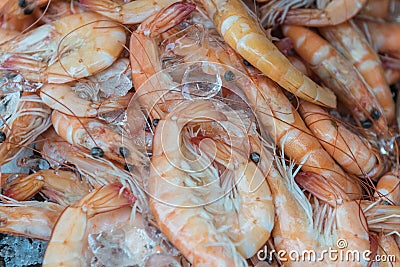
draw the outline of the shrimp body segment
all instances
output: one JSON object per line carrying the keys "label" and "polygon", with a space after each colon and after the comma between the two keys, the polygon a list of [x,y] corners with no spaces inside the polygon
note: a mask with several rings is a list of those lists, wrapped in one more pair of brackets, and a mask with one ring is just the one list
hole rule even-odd
{"label": "shrimp body segment", "polygon": [[382,108],[387,121],[389,124],[393,121],[395,114],[395,104],[382,67],[382,64],[377,54],[366,40],[355,27],[354,23],[346,22],[335,26],[319,28],[319,31],[333,46],[350,60],[360,73],[366,82],[370,87],[377,100]]}
{"label": "shrimp body segment", "polygon": [[26,79],[37,82],[50,83],[64,83],[88,76],[92,75],[112,65],[119,55],[122,50],[126,40],[126,36],[123,28],[110,21],[105,21],[103,17],[94,13],[88,12],[64,17],[50,24],[46,24],[38,28],[28,32],[0,45],[0,49],[4,54],[2,61],[0,65],[7,70],[21,73]]}
{"label": "shrimp body segment", "polygon": [[367,142],[345,128],[338,122],[334,121],[325,110],[317,106],[307,102],[302,102],[299,109],[300,113],[308,127],[318,139],[327,152],[339,163],[342,168],[349,172],[358,176],[362,176],[366,175],[374,169],[377,165],[377,159],[369,144]]}
{"label": "shrimp body segment", "polygon": [[98,117],[100,113],[105,113],[117,110],[121,110],[127,107],[132,96],[133,95],[129,93],[125,96],[118,98],[112,98],[101,101],[91,101],[80,98],[77,94],[74,93],[70,85],[66,84],[46,84],[41,88],[40,93],[41,98],[44,103],[51,108],[68,115],[80,117]]}
{"label": "shrimp body segment", "polygon": [[86,235],[85,232],[89,219],[100,213],[105,213],[125,207],[129,206],[134,204],[135,199],[131,193],[126,190],[121,192],[121,186],[117,184],[112,184],[100,188],[89,194],[73,205],[65,209],[58,221],[53,232],[44,256],[43,265],[47,267],[52,266],[87,266],[86,260],[84,256],[84,250],[87,245]]}
{"label": "shrimp body segment", "polygon": [[369,0],[333,0],[323,9],[292,9],[288,11],[285,15],[285,19],[284,23],[288,24],[308,26],[311,27],[321,27],[335,25],[342,23],[350,19],[356,15],[363,7]]}
{"label": "shrimp body segment", "polygon": [[147,0],[136,0],[128,3],[120,4],[110,0],[80,0],[81,5],[85,7],[94,12],[96,12],[106,17],[124,24],[135,24],[140,23],[155,13],[163,8],[168,6],[179,1],[177,0],[158,0],[151,2]]}
{"label": "shrimp body segment", "polygon": [[29,201],[25,202],[20,202],[16,204],[4,205],[0,205],[0,218],[1,222],[0,229],[0,233],[15,235],[44,240],[49,240],[53,229],[59,217],[64,209],[62,206],[51,202],[44,202]]}
{"label": "shrimp body segment", "polygon": [[284,88],[299,97],[308,101],[321,105],[329,107],[336,107],[336,98],[332,91],[326,88],[319,86],[293,66],[290,62],[267,37],[257,21],[249,12],[241,1],[237,0],[210,0],[212,1],[201,1],[213,20],[216,27],[226,42],[246,60]]}
{"label": "shrimp body segment", "polygon": [[292,39],[296,51],[310,66],[317,75],[322,79],[324,83],[328,84],[337,95],[339,99],[352,113],[358,124],[364,128],[372,128],[377,135],[381,138],[387,139],[389,136],[387,123],[381,107],[375,97],[370,90],[368,86],[365,85],[357,72],[347,59],[336,50],[324,39],[309,29],[299,26],[291,26],[285,25],[283,28],[284,35]]}
{"label": "shrimp body segment", "polygon": [[[90,150],[94,147],[100,147],[104,152],[105,156],[110,159],[118,161],[124,164],[126,163],[138,166],[143,164],[145,156],[139,151],[139,147],[131,140],[117,133],[107,125],[96,119],[90,118],[79,118],[72,116],[66,115],[55,110],[52,114],[52,120],[55,131],[65,140],[71,144],[83,147]],[[125,154],[121,156],[121,148],[127,151]]]}

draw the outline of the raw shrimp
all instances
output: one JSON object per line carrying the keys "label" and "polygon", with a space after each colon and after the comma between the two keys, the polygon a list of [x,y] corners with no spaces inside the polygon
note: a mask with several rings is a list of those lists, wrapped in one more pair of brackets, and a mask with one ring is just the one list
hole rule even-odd
{"label": "raw shrimp", "polygon": [[[132,71],[132,80],[137,93],[135,97],[147,112],[151,112],[154,118],[159,119],[163,117],[169,111],[162,107],[165,105],[168,90],[177,86],[166,73],[162,72],[162,63],[159,54],[159,49],[156,38],[162,33],[175,26],[187,17],[195,8],[193,4],[178,2],[164,8],[144,21],[132,35],[130,41],[130,48],[132,52],[130,55],[130,59]],[[156,105],[159,101],[164,105]],[[156,77],[152,75],[159,73]]]}
{"label": "raw shrimp", "polygon": [[366,4],[357,15],[357,17],[369,19],[381,20],[390,21],[398,21],[398,6],[399,2],[396,0],[369,0]]}
{"label": "raw shrimp", "polygon": [[302,101],[299,107],[299,111],[306,124],[308,127],[318,139],[327,152],[334,158],[345,171],[361,177],[368,177],[373,178],[381,175],[385,168],[382,164],[382,160],[380,154],[373,150],[371,146],[367,141],[362,139],[354,133],[345,128],[341,123],[330,116],[329,113],[314,104]]}
{"label": "raw shrimp", "polygon": [[[257,115],[258,122],[263,126],[260,129],[273,138],[278,147],[284,150],[286,155],[298,164],[302,165],[303,170],[317,173],[325,177],[330,183],[338,185],[344,191],[349,194],[352,199],[356,199],[360,197],[361,193],[361,189],[357,181],[347,175],[325,150],[321,145],[318,140],[307,127],[297,111],[292,105],[276,83],[254,71],[251,75],[253,82],[246,81],[240,82],[240,86]],[[235,68],[244,72],[251,72],[251,69],[244,70],[237,58],[232,57],[233,63]]]}
{"label": "raw shrimp", "polygon": [[9,71],[21,73],[25,79],[32,81],[46,83],[64,83],[88,76],[92,75],[110,66],[117,58],[122,50],[126,40],[124,29],[120,26],[110,21],[105,21],[103,17],[94,13],[88,12],[64,17],[50,24],[43,25],[38,28],[28,32],[0,45],[0,50],[3,54],[0,64],[0,68]]}
{"label": "raw shrimp", "polygon": [[[224,113],[216,111],[212,101],[187,101],[167,115],[165,119],[159,121],[154,139],[149,182],[149,191],[151,195],[150,206],[160,229],[168,238],[194,266],[241,266],[245,264],[240,255],[247,258],[256,253],[259,248],[268,239],[270,230],[273,225],[272,207],[268,187],[265,183],[264,176],[250,159],[234,148],[230,150],[227,145],[203,136],[191,136],[188,141],[181,132],[186,124],[216,121],[220,122],[228,119]],[[191,148],[190,142],[197,143],[200,150],[205,152],[206,156],[198,160],[192,160],[196,153]],[[207,168],[212,161],[216,164],[220,164],[226,168],[223,174],[218,178],[220,171]],[[234,193],[226,186],[233,187]],[[216,151],[210,151],[213,146]],[[188,155],[182,155],[186,151]],[[233,153],[230,158],[229,152]]]}
{"label": "raw shrimp", "polygon": [[119,161],[123,164],[127,163],[138,167],[139,168],[144,165],[146,160],[144,153],[141,152],[139,145],[135,144],[132,140],[119,134],[113,130],[107,125],[96,119],[88,118],[79,118],[66,115],[55,110],[52,114],[52,120],[54,128],[58,134],[60,136],[71,144],[91,150],[94,147],[100,147],[103,151],[105,156],[111,159]]}
{"label": "raw shrimp", "polygon": [[400,59],[400,50],[397,44],[398,44],[400,36],[400,23],[393,23],[375,22],[367,20],[356,20],[357,24],[364,33],[373,48],[381,53],[385,53],[396,58]]}
{"label": "raw shrimp", "polygon": [[133,94],[129,93],[125,96],[117,98],[111,98],[101,101],[96,101],[94,102],[80,98],[76,93],[74,93],[71,86],[67,84],[46,84],[41,88],[40,93],[41,98],[44,103],[51,108],[68,115],[80,117],[99,117],[103,113],[126,109]]}
{"label": "raw shrimp", "polygon": [[157,0],[150,3],[146,0],[136,0],[128,3],[120,4],[110,0],[80,0],[81,5],[86,8],[94,12],[96,12],[106,17],[124,24],[135,24],[143,22],[144,20],[163,8],[168,6],[179,1],[177,0]]}
{"label": "raw shrimp", "polygon": [[[389,139],[389,131],[387,123],[381,107],[368,87],[364,83],[351,63],[349,62],[325,40],[317,34],[309,29],[299,26],[292,26],[284,25],[283,30],[284,34],[292,39],[296,51],[311,67],[314,72],[322,79],[325,84],[329,84],[330,88],[336,93],[339,99],[352,113],[358,124],[364,128],[365,135],[372,136],[377,135],[378,138]],[[368,131],[367,128],[372,128],[374,132]]]}
{"label": "raw shrimp", "polygon": [[385,202],[395,205],[400,205],[400,179],[398,173],[398,171],[396,175],[396,171],[392,171],[385,174],[385,175],[380,178],[376,186],[376,191],[374,195],[376,197],[380,199]]}
{"label": "raw shrimp", "polygon": [[226,42],[245,59],[251,64],[262,71],[267,76],[275,81],[285,89],[293,93],[297,96],[301,98],[317,104],[332,107],[336,107],[336,98],[332,91],[326,88],[321,87],[294,67],[289,61],[266,36],[258,22],[241,1],[237,0],[205,0],[201,2],[213,20],[216,27]]}
{"label": "raw shrimp", "polygon": [[69,206],[79,200],[90,192],[91,187],[85,180],[81,181],[75,172],[60,170],[41,170],[25,177],[18,177],[9,182],[4,185],[5,195],[16,200],[28,200],[40,191],[51,201],[55,202],[63,206]]}
{"label": "raw shrimp", "polygon": [[[344,250],[351,250],[364,251],[369,249],[370,245],[367,230],[367,224],[357,204],[349,200],[346,193],[340,191],[338,187],[332,186],[320,176],[315,180],[311,174],[303,179],[313,185],[318,193],[327,197],[334,206],[330,207],[326,204],[312,206],[309,200],[294,181],[294,177],[298,169],[293,173],[294,164],[287,167],[284,160],[276,159],[277,169],[273,164],[271,153],[259,143],[252,142],[252,150],[260,154],[260,163],[267,173],[267,180],[270,186],[273,196],[275,207],[275,226],[272,233],[276,249],[288,252],[296,251],[300,258],[294,261],[288,254],[283,255],[286,260],[285,266],[304,266],[305,261],[313,266],[324,266],[328,264],[336,266],[348,266],[349,262],[331,262],[327,257],[323,258],[323,250],[335,247],[338,240],[345,239],[348,245]],[[314,251],[316,254],[315,258],[322,259],[317,262],[308,259],[304,251]],[[352,266],[365,266],[365,262],[356,263],[356,259],[350,259]]]}
{"label": "raw shrimp", "polygon": [[84,255],[84,251],[87,246],[87,241],[85,237],[85,231],[87,227],[88,220],[97,214],[105,213],[128,206],[133,205],[135,201],[135,197],[130,192],[125,189],[123,190],[120,185],[116,184],[106,186],[102,187],[92,192],[70,207],[66,208],[58,220],[52,234],[43,259],[43,266],[61,266],[65,265],[70,266],[86,266],[86,261]]}
{"label": "raw shrimp", "polygon": [[0,228],[0,233],[23,236],[31,238],[35,238],[43,240],[49,240],[50,236],[58,218],[61,214],[64,208],[62,206],[55,203],[47,202],[28,201],[24,202],[18,202],[10,204],[0,204],[0,219],[1,223]]}
{"label": "raw shrimp", "polygon": [[385,77],[380,59],[376,53],[356,27],[354,23],[346,22],[335,26],[325,27],[320,28],[319,31],[329,42],[349,60],[353,63],[371,89],[377,100],[382,108],[387,121],[390,125],[392,123],[395,116],[395,104],[388,84]]}
{"label": "raw shrimp", "polygon": [[[312,27],[321,27],[340,24],[350,19],[356,15],[363,7],[369,0],[333,0],[328,3],[323,9],[291,9],[285,14],[285,18],[284,23],[289,24],[300,25]],[[323,2],[326,3],[327,1]]]}
{"label": "raw shrimp", "polygon": [[24,93],[20,100],[17,110],[6,122],[1,128],[6,136],[6,140],[0,144],[0,165],[8,162],[15,157],[22,148],[30,144],[43,132],[51,125],[51,110],[41,102],[41,100],[37,95],[33,95],[29,93]]}

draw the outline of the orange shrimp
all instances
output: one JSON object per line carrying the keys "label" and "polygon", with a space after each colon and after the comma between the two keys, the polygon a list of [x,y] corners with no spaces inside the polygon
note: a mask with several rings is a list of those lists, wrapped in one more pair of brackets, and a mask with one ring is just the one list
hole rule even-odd
{"label": "orange shrimp", "polygon": [[333,46],[350,60],[360,73],[366,82],[370,87],[377,100],[382,108],[387,121],[389,124],[393,122],[395,115],[395,104],[388,84],[385,77],[380,59],[368,42],[359,32],[354,24],[349,22],[346,22],[341,24],[334,26],[320,28],[319,31]]}
{"label": "orange shrimp", "polygon": [[47,106],[43,104],[39,97],[30,93],[24,93],[19,102],[17,110],[13,114],[0,129],[5,135],[5,139],[0,145],[0,165],[8,162],[14,158],[23,147],[32,143],[36,138],[39,135],[50,127],[51,123],[51,111]]}
{"label": "orange shrimp", "polygon": [[[248,258],[256,253],[258,248],[267,241],[273,222],[272,209],[270,194],[264,175],[245,153],[227,145],[220,141],[201,136],[188,137],[182,132],[186,124],[227,121],[227,116],[222,112],[216,110],[212,101],[186,101],[160,121],[156,129],[153,147],[153,155],[151,161],[150,177],[148,183],[151,196],[150,205],[152,211],[161,230],[167,237],[194,266],[241,266],[246,265],[242,257]],[[199,160],[190,160],[198,156],[192,145],[202,151],[207,156]],[[235,184],[234,188],[235,194],[230,193],[231,189],[227,188],[231,182]],[[214,167],[220,164],[224,167],[219,170]],[[212,151],[210,147],[214,147],[216,154]]]}
{"label": "orange shrimp", "polygon": [[360,203],[363,212],[365,216],[368,223],[368,227],[370,231],[387,234],[400,233],[400,206],[387,205],[381,204],[380,205],[378,201],[374,202],[363,200]]}
{"label": "orange shrimp", "polygon": [[[91,150],[94,152],[95,156],[101,156],[103,155],[113,160],[118,161],[123,164],[127,163],[138,167],[139,168],[143,166],[146,160],[146,158],[139,145],[134,143],[132,140],[127,138],[116,132],[106,124],[96,119],[90,118],[79,118],[72,116],[66,115],[55,110],[52,114],[52,118],[53,126],[59,136],[71,144]],[[96,151],[93,151],[94,146]]]}
{"label": "orange shrimp", "polygon": [[380,178],[376,186],[376,191],[374,195],[376,197],[380,199],[385,202],[395,205],[400,205],[400,181],[399,174],[394,171],[392,171],[385,174],[385,175]]}
{"label": "orange shrimp", "polygon": [[396,58],[400,58],[400,50],[397,44],[400,40],[400,24],[396,23],[375,22],[367,20],[356,20],[356,22],[360,28],[364,33],[371,44],[373,48],[381,53],[385,53],[390,55]]}
{"label": "orange shrimp", "polygon": [[[130,53],[130,59],[132,71],[132,79],[136,92],[135,97],[147,112],[151,112],[155,119],[161,119],[168,111],[156,104],[159,102],[165,102],[166,92],[170,89],[175,87],[171,78],[167,74],[162,72],[162,63],[160,59],[158,42],[156,38],[164,32],[178,24],[188,16],[196,7],[192,4],[181,2],[177,2],[161,10],[152,16],[143,21],[132,35],[130,41],[130,49],[135,52]],[[152,75],[159,73],[156,77]]]}
{"label": "orange shrimp", "polygon": [[[255,111],[258,120],[264,130],[268,135],[272,137],[279,148],[283,150],[287,156],[301,166],[303,170],[317,173],[323,176],[330,182],[337,185],[353,199],[357,199],[361,193],[361,188],[357,182],[353,177],[349,177],[332,158],[321,145],[318,140],[307,127],[297,111],[292,105],[276,83],[258,74],[252,74],[253,82],[244,80],[240,85],[246,97]],[[240,70],[244,68],[238,60],[232,57],[235,68]]]}
{"label": "orange shrimp", "polygon": [[260,154],[260,164],[266,168],[268,182],[272,191],[275,207],[275,226],[272,233],[275,249],[290,252],[295,251],[299,253],[299,258],[294,260],[287,254],[283,255],[285,266],[304,266],[305,263],[312,266],[347,266],[351,261],[351,266],[366,266],[365,262],[359,262],[354,258],[349,261],[341,262],[322,257],[320,262],[309,261],[303,251],[313,251],[320,256],[324,249],[335,247],[339,239],[345,239],[348,245],[345,250],[356,250],[361,251],[368,250],[370,246],[366,222],[363,216],[359,216],[360,210],[356,202],[349,199],[347,194],[319,175],[308,173],[303,176],[303,180],[313,187],[315,192],[326,197],[329,202],[314,206],[293,179],[299,169],[294,172],[294,164],[287,166],[285,161],[277,159],[273,161],[272,153],[261,144],[256,142],[252,142],[252,150]]}
{"label": "orange shrimp", "polygon": [[[376,135],[380,138],[389,139],[389,132],[388,125],[381,107],[368,87],[364,83],[355,69],[347,59],[337,51],[325,40],[317,34],[309,29],[299,26],[292,26],[284,25],[283,30],[284,34],[292,39],[296,51],[311,67],[314,72],[322,79],[324,83],[328,84],[337,95],[339,99],[352,113],[357,123],[365,129],[364,131],[367,136]],[[372,128],[374,132],[367,131],[368,128]]]}
{"label": "orange shrimp", "polygon": [[260,70],[267,76],[275,81],[285,89],[293,93],[297,96],[301,98],[317,104],[329,107],[336,107],[336,98],[331,91],[318,85],[294,67],[289,61],[266,36],[263,30],[254,16],[251,15],[245,5],[240,0],[204,0],[202,3],[208,14],[213,20],[215,26],[228,45],[229,45],[251,64]]}
{"label": "orange shrimp", "polygon": [[120,4],[116,2],[109,0],[80,0],[81,5],[86,8],[94,12],[96,12],[106,17],[124,24],[135,24],[140,23],[155,13],[159,11],[163,8],[168,6],[179,1],[177,0],[157,0],[150,3],[146,0],[136,0],[128,3]]}
{"label": "orange shrimp", "polygon": [[85,231],[87,227],[88,220],[98,214],[105,213],[132,205],[135,201],[135,197],[127,190],[122,190],[120,185],[116,184],[112,184],[98,189],[89,194],[73,205],[65,209],[58,220],[56,225],[52,233],[51,238],[46,250],[43,261],[43,266],[47,267],[52,266],[86,266],[86,260],[84,256],[84,250],[87,245],[87,241],[85,237]]}
{"label": "orange shrimp", "polygon": [[[104,17],[90,12],[82,13],[64,17],[50,24],[46,24],[6,42],[0,45],[0,51],[5,53],[0,61],[0,67],[8,71],[12,71],[20,73],[26,80],[45,83],[64,83],[92,75],[110,66],[118,57],[122,50],[126,40],[126,36],[123,28],[110,21],[104,21]],[[108,38],[104,36],[112,36],[112,38]]]}
{"label": "orange shrimp", "polygon": [[64,207],[55,203],[49,202],[27,201],[23,202],[18,202],[7,204],[0,204],[0,233],[15,235],[44,240],[49,240],[53,229],[59,217],[64,209]]}
{"label": "orange shrimp", "polygon": [[28,200],[40,191],[51,201],[55,202],[63,206],[67,206],[74,203],[90,192],[91,186],[85,181],[80,181],[76,174],[70,171],[56,170],[41,170],[25,177],[19,177],[4,185],[5,195],[16,200]]}
{"label": "orange shrimp", "polygon": [[275,0],[276,1],[271,1],[264,7],[262,7],[263,11],[262,21],[268,21],[268,25],[272,25],[280,13],[282,18],[278,19],[286,24],[295,25],[301,25],[311,27],[321,27],[340,24],[350,19],[359,13],[368,0],[344,0],[322,1],[316,1],[319,5],[318,8],[298,8],[307,5],[315,1],[301,1]]}
{"label": "orange shrimp", "polygon": [[308,127],[318,139],[327,152],[334,158],[345,171],[361,177],[374,177],[379,176],[385,167],[377,164],[382,163],[380,159],[380,154],[373,151],[371,145],[366,141],[347,129],[338,121],[334,119],[323,109],[311,103],[302,101],[299,107],[299,111],[301,115]]}

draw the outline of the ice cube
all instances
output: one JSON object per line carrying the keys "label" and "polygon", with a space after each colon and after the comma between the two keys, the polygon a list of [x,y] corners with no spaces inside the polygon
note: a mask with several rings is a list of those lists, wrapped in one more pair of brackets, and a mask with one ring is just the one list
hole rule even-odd
{"label": "ice cube", "polygon": [[216,65],[210,62],[195,62],[188,67],[185,72],[182,78],[182,94],[184,98],[189,99],[209,99],[217,95],[221,90],[222,85],[222,81],[221,76],[218,69]]}

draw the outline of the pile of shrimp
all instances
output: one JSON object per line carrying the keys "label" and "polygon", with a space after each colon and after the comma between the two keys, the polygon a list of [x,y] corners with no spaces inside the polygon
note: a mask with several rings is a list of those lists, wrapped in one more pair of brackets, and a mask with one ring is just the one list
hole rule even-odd
{"label": "pile of shrimp", "polygon": [[[261,0],[257,2],[236,0],[137,0],[133,1],[111,0],[0,0],[0,185],[0,233],[48,241],[42,266],[397,266],[400,259],[400,180],[398,139],[400,132],[400,48],[397,44],[400,28],[397,0]],[[328,255],[331,250],[341,253],[339,258]]]}

